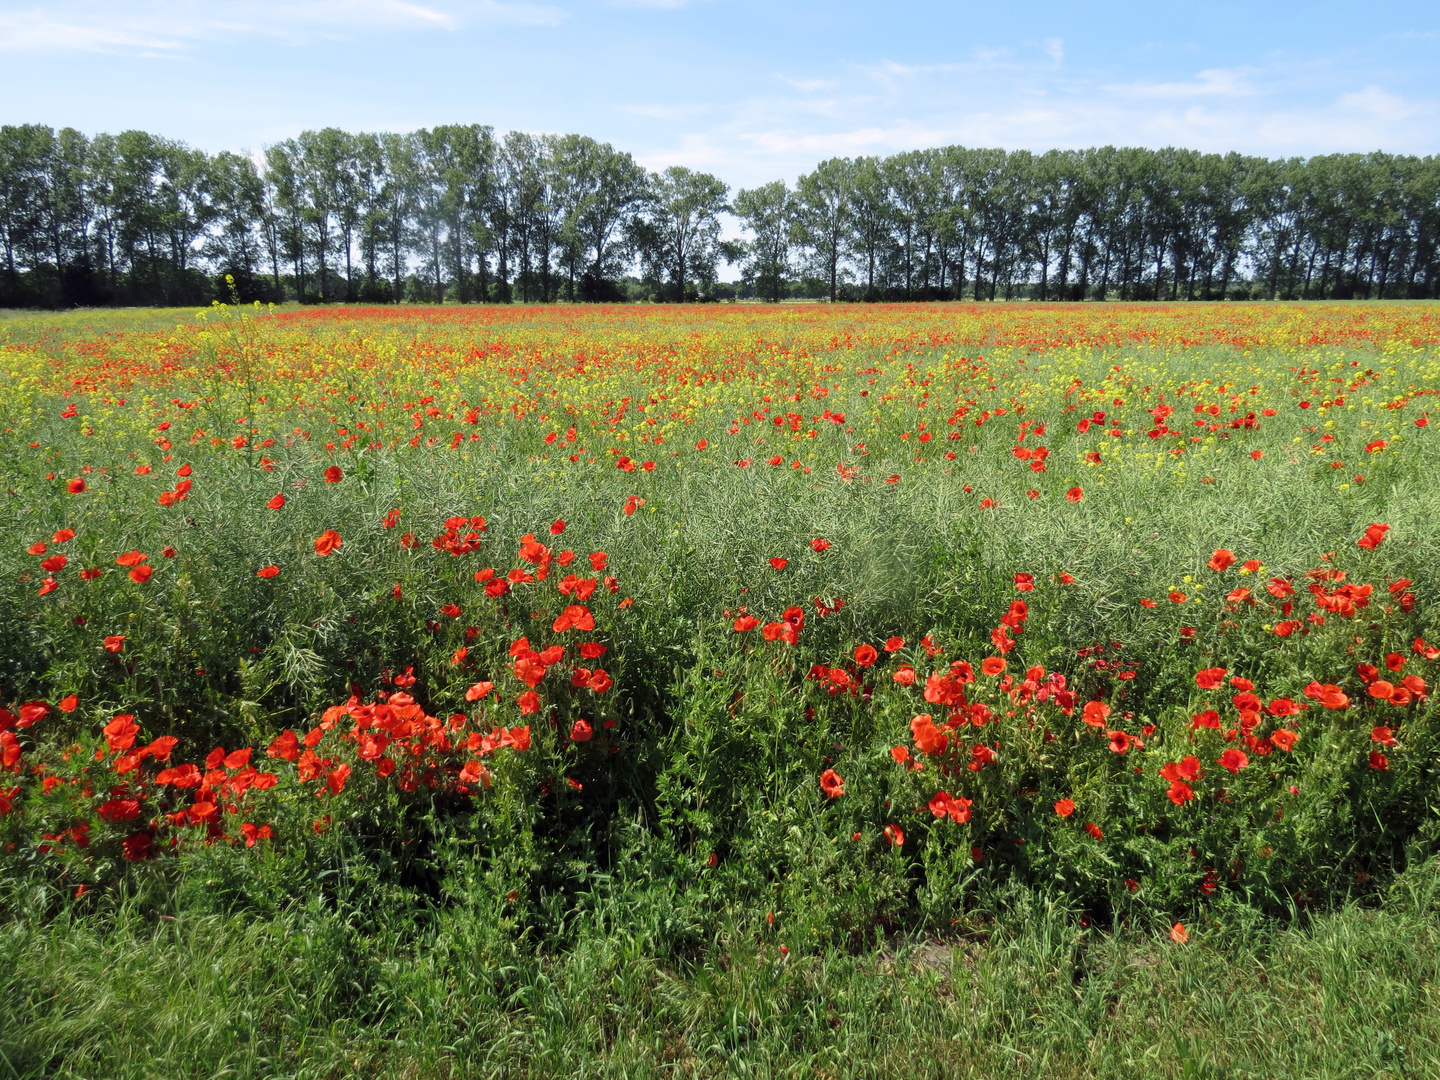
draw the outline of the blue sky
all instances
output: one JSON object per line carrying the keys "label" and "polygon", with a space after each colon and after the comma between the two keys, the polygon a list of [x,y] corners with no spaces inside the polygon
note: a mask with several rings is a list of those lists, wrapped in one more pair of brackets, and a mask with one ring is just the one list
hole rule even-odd
{"label": "blue sky", "polygon": [[835,0],[244,0],[0,0],[0,122],[42,122],[94,132],[140,127],[210,149],[252,150],[310,127],[405,130],[447,122],[483,122],[498,129],[585,133],[628,150],[652,169],[678,163],[715,172],[736,187],[795,176],[826,156],[876,154],[949,143],[1035,149],[1097,145],[1175,145],[1280,156],[1369,149],[1440,153],[1440,6],[1435,0],[1210,3],[894,2],[884,5]]}

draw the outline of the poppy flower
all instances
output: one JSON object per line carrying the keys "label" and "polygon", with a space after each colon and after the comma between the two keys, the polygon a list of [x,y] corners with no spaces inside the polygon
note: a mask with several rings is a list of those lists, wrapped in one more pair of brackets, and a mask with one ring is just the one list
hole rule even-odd
{"label": "poppy flower", "polygon": [[1372,729],[1371,736],[1372,741],[1387,747],[1392,747],[1396,745],[1393,729],[1385,726],[1377,726]]}
{"label": "poppy flower", "polygon": [[595,628],[593,613],[586,606],[577,604],[566,606],[552,624],[552,632],[561,633],[572,629],[584,631],[589,631]]}
{"label": "poppy flower", "polygon": [[782,557],[773,557],[769,559],[770,565],[776,570],[783,570],[788,564],[788,560]]}
{"label": "poppy flower", "polygon": [[905,838],[904,833],[900,826],[892,823],[885,826],[882,833],[893,847],[899,847],[903,846]]}
{"label": "poppy flower", "polygon": [[904,639],[895,635],[887,639],[883,647],[887,653],[892,653],[904,647]]}
{"label": "poppy flower", "polygon": [[745,614],[736,618],[733,623],[733,631],[738,633],[753,630],[759,623],[759,619],[749,614]]}
{"label": "poppy flower", "polygon": [[324,469],[323,476],[326,483],[339,483],[343,478],[343,471],[337,466],[331,466]]}
{"label": "poppy flower", "polygon": [[152,566],[147,565],[138,565],[129,570],[128,575],[131,580],[137,583],[142,584],[146,583],[151,577],[154,571]]}
{"label": "poppy flower", "polygon": [[943,753],[948,745],[948,736],[939,730],[933,721],[931,714],[919,714],[912,719],[910,728],[918,750],[923,754],[932,755]]}
{"label": "poppy flower", "polygon": [[960,824],[967,823],[971,818],[971,812],[972,801],[961,797],[951,796],[948,792],[939,791],[928,802],[928,807],[933,815],[938,818],[948,817],[953,821]]}
{"label": "poppy flower", "polygon": [[83,493],[86,489],[86,484],[84,480],[79,478],[75,478],[67,481],[67,491],[71,494],[76,494]]}
{"label": "poppy flower", "polygon": [[266,502],[267,509],[278,510],[284,507],[286,503],[286,499],[283,493],[278,493]]}
{"label": "poppy flower", "polygon": [[143,562],[148,558],[145,554],[137,550],[125,553],[115,559],[116,564],[122,567],[133,567]]}
{"label": "poppy flower", "polygon": [[1208,668],[1196,673],[1195,682],[1200,689],[1211,690],[1218,688],[1229,670],[1224,668]]}
{"label": "poppy flower", "polygon": [[280,571],[279,567],[272,564],[261,568],[256,573],[258,578],[269,579],[278,575]]}
{"label": "poppy flower", "polygon": [[1369,766],[1372,770],[1383,771],[1388,770],[1388,758],[1382,753],[1378,751],[1371,751],[1369,754]]}
{"label": "poppy flower", "polygon": [[1171,929],[1169,935],[1172,942],[1176,944],[1182,945],[1187,943],[1189,939],[1189,934],[1183,923],[1176,922]]}
{"label": "poppy flower", "polygon": [[862,644],[856,648],[853,655],[856,663],[861,667],[868,667],[872,665],[878,657],[878,652],[874,647],[868,644]]}
{"label": "poppy flower", "polygon": [[583,719],[577,719],[571,727],[569,734],[571,741],[576,742],[586,742],[591,740],[593,736],[593,729],[590,723]]}
{"label": "poppy flower", "polygon": [[1100,701],[1091,701],[1086,703],[1083,711],[1082,718],[1087,725],[1097,728],[1104,728],[1106,719],[1111,715],[1111,708],[1107,703]]}
{"label": "poppy flower", "polygon": [[1062,818],[1067,818],[1072,815],[1076,807],[1074,801],[1068,798],[1063,798],[1054,803],[1054,809],[1058,816]]}
{"label": "poppy flower", "polygon": [[1087,822],[1084,827],[1087,833],[1089,833],[1094,839],[1099,840],[1103,839],[1104,833],[1102,829],[1096,824],[1092,822]]}
{"label": "poppy flower", "polygon": [[1298,734],[1286,728],[1277,728],[1269,737],[1272,744],[1287,753],[1291,752],[1299,737]]}
{"label": "poppy flower", "polygon": [[981,670],[984,675],[989,676],[995,676],[1000,674],[1006,669],[1007,663],[1003,658],[992,656],[983,660],[981,664]]}
{"label": "poppy flower", "polygon": [[125,640],[125,635],[109,635],[104,638],[103,644],[103,648],[112,654],[120,652],[123,648],[123,644]]}
{"label": "poppy flower", "polygon": [[1182,780],[1172,780],[1166,796],[1176,805],[1180,806],[1196,797],[1193,788]]}
{"label": "poppy flower", "polygon": [[567,526],[565,521],[557,519],[549,528],[551,535],[559,535],[563,533]]}
{"label": "poppy flower", "polygon": [[898,763],[904,763],[910,759],[910,754],[908,748],[904,746],[893,746],[890,752],[893,759]]}
{"label": "poppy flower", "polygon": [[1066,500],[1075,503],[1082,501],[1083,497],[1083,488],[1077,486],[1069,489],[1065,495]]}
{"label": "poppy flower", "polygon": [[1209,568],[1217,572],[1222,572],[1232,566],[1236,560],[1234,553],[1227,549],[1222,548],[1215,550],[1207,564]]}
{"label": "poppy flower", "polygon": [[832,769],[827,769],[819,776],[819,784],[823,792],[832,799],[844,795],[844,780]]}
{"label": "poppy flower", "polygon": [[475,683],[467,689],[465,695],[467,701],[473,702],[484,698],[494,686],[493,682],[483,681]]}
{"label": "poppy flower", "polygon": [[828,540],[821,538],[815,538],[810,542],[810,546],[814,552],[821,553],[829,549],[832,546]]}
{"label": "poppy flower", "polygon": [[326,529],[315,539],[314,548],[317,556],[327,556],[342,546],[343,540],[340,534],[335,529]]}
{"label": "poppy flower", "polygon": [[1237,775],[1239,771],[1247,767],[1249,763],[1248,756],[1242,751],[1233,747],[1225,750],[1216,762],[1233,775]]}
{"label": "poppy flower", "polygon": [[917,675],[913,667],[909,665],[904,665],[895,671],[892,676],[892,681],[898,684],[908,686],[912,685],[916,682]]}
{"label": "poppy flower", "polygon": [[1366,528],[1363,535],[1357,542],[1357,546],[1365,550],[1375,550],[1383,541],[1390,528],[1389,524],[1373,523]]}

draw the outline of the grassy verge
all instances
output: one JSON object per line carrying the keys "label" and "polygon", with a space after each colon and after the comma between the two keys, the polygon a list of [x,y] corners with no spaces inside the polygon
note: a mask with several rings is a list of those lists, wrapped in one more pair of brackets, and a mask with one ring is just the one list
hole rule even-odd
{"label": "grassy verge", "polygon": [[[1006,913],[951,941],[890,941],[856,952],[778,948],[780,935],[724,927],[690,958],[659,958],[638,945],[646,934],[584,931],[563,955],[501,934],[487,912],[459,908],[440,914],[295,909],[263,921],[216,914],[155,918],[134,904],[91,918],[13,920],[0,931],[0,962],[8,973],[0,1003],[0,1071],[15,1077],[663,1076],[988,1077],[1363,1077],[1436,1075],[1440,1029],[1440,924],[1436,917],[1437,869],[1410,871],[1376,907],[1349,906],[1280,926],[1237,907],[1193,927],[1185,945],[1150,927],[1091,928],[1032,894],[1008,896]],[[600,900],[596,927],[633,905],[627,896]]]}

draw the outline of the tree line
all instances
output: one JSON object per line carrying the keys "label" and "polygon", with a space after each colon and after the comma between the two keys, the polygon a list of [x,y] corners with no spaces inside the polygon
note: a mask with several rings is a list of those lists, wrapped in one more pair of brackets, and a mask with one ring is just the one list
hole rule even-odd
{"label": "tree line", "polygon": [[[624,152],[582,135],[503,134],[481,125],[449,125],[402,134],[310,130],[254,155],[210,154],[140,130],[87,137],[72,128],[0,126],[0,307],[203,303],[212,299],[377,302],[518,302],[712,299],[737,295],[763,298],[1129,300],[1440,298],[1440,158],[1370,153],[1284,159],[1114,147],[1042,153],[953,147],[823,161],[791,186],[781,180],[735,193],[717,176],[676,166],[650,173]],[[738,218],[744,238],[722,239],[725,214]],[[718,282],[721,261],[740,267],[739,284]]]}

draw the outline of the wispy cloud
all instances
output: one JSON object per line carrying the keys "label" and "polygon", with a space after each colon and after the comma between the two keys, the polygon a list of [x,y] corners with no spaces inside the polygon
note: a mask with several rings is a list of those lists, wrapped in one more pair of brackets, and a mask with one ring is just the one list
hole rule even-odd
{"label": "wispy cloud", "polygon": [[354,37],[377,31],[455,31],[471,24],[495,23],[533,25],[558,25],[567,15],[561,7],[522,0],[442,0],[426,3],[403,0],[255,0],[227,5],[198,5],[180,0],[153,0],[125,3],[97,3],[92,0],[61,0],[43,6],[0,5],[0,51],[12,53],[93,52],[177,55],[201,43],[225,40],[239,35],[302,41],[310,37]]}
{"label": "wispy cloud", "polygon": [[1257,71],[1253,68],[1222,69],[1216,68],[1201,71],[1188,80],[1169,82],[1143,82],[1112,84],[1099,88],[1103,91],[1127,97],[1153,99],[1157,98],[1238,97],[1252,96],[1260,92],[1252,81]]}

